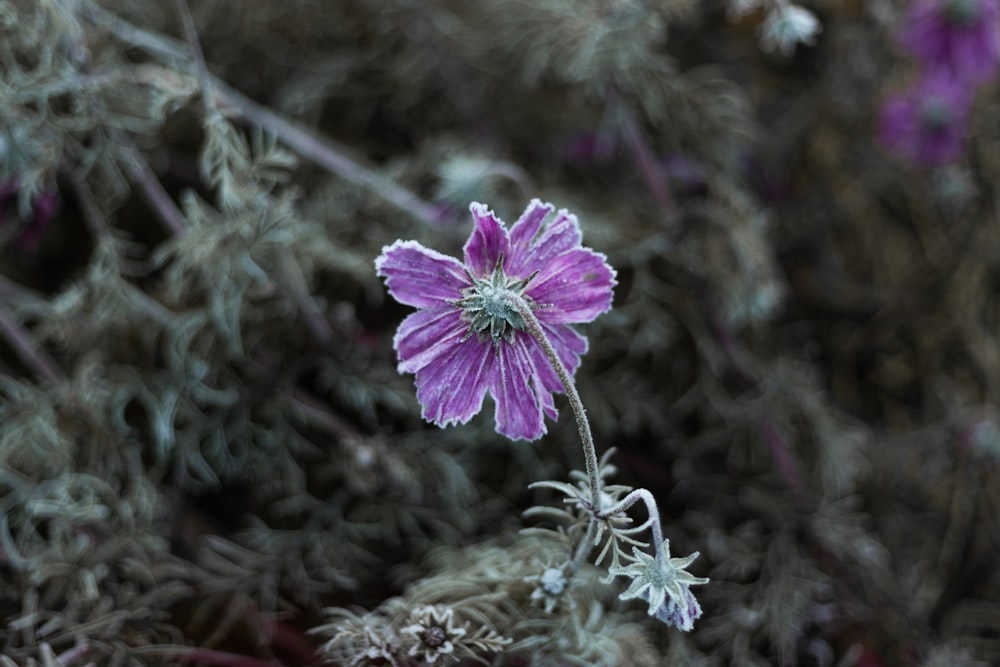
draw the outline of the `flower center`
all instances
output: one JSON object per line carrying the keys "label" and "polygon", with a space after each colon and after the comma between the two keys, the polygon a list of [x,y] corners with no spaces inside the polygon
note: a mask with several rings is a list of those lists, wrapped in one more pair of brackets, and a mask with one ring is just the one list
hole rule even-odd
{"label": "flower center", "polygon": [[430,647],[435,648],[442,646],[447,641],[447,632],[442,628],[438,626],[432,626],[427,628],[423,634],[423,643]]}
{"label": "flower center", "polygon": [[461,341],[465,341],[475,333],[481,342],[491,338],[497,347],[501,339],[512,342],[515,331],[523,331],[527,325],[513,302],[513,298],[520,298],[527,302],[530,307],[536,307],[532,299],[524,294],[524,290],[537,272],[522,280],[508,279],[503,270],[503,256],[501,255],[491,276],[487,278],[477,278],[469,274],[473,285],[462,290],[463,298],[453,304],[463,309],[462,319],[470,323],[469,329]]}

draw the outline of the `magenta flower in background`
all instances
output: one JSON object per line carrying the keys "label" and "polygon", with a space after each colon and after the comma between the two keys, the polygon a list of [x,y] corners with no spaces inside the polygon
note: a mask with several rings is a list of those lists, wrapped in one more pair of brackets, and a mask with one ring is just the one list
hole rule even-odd
{"label": "magenta flower in background", "polygon": [[390,293],[398,302],[418,308],[402,322],[394,338],[399,371],[416,374],[417,395],[424,418],[440,426],[466,422],[480,410],[487,390],[496,402],[496,431],[513,439],[535,440],[546,432],[543,415],[557,417],[552,394],[564,389],[537,341],[525,329],[525,322],[504,296],[512,293],[526,300],[570,375],[576,370],[588,342],[569,325],[588,322],[610,309],[615,274],[603,255],[581,246],[581,230],[576,217],[562,209],[546,224],[542,224],[555,207],[534,199],[510,230],[482,203],[469,206],[476,225],[464,248],[464,263],[411,241],[398,241],[384,248],[376,263],[377,273],[385,278]]}
{"label": "magenta flower in background", "polygon": [[904,21],[900,37],[901,45],[930,69],[941,68],[957,79],[978,84],[992,76],[1000,62],[1000,47],[998,47],[997,20],[1000,13],[997,0],[916,0]]}
{"label": "magenta flower in background", "polygon": [[966,133],[971,102],[971,93],[966,86],[944,74],[940,74],[922,79],[915,87],[889,98],[882,107],[878,121],[878,134],[881,142],[890,152],[918,166],[925,167],[940,166],[959,158]]}

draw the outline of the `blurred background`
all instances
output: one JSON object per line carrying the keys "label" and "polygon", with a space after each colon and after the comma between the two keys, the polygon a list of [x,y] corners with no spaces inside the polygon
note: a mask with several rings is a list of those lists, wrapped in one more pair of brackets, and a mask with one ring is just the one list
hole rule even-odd
{"label": "blurred background", "polygon": [[[0,0],[0,661],[15,666],[202,664],[226,666],[427,664],[410,629],[435,622],[419,605],[453,609],[466,638],[434,664],[947,666],[1000,664],[1000,409],[1000,242],[996,185],[1000,180],[997,0],[488,0],[299,0],[277,3],[225,0]],[[591,344],[575,377],[601,453],[614,446],[615,482],[648,488],[657,497],[674,553],[702,553],[689,570],[712,581],[694,590],[705,612],[689,634],[659,624],[640,603],[617,600],[624,585],[585,571],[567,603],[540,609],[530,583],[563,548],[557,539],[521,529],[546,523],[520,513],[553,497],[527,485],[583,468],[576,427],[565,401],[542,441],[513,443],[496,434],[490,405],[469,424],[441,430],[422,421],[411,376],[397,373],[392,334],[410,310],[391,301],[373,266],[383,246],[405,238],[457,257],[472,227],[467,205],[481,200],[511,223],[535,196],[578,215],[587,246],[606,254],[618,277],[613,310],[580,330]]]}

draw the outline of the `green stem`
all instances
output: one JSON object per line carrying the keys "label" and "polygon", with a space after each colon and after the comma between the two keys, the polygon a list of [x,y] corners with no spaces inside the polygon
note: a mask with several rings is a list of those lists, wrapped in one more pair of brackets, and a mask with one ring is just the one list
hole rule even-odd
{"label": "green stem", "polygon": [[600,477],[598,473],[599,465],[589,423],[584,407],[570,375],[526,300],[513,292],[509,291],[504,295],[509,304],[515,308],[524,320],[527,330],[540,344],[544,353],[561,381],[576,419],[583,447],[586,471],[589,481],[593,514],[600,513],[602,509]]}

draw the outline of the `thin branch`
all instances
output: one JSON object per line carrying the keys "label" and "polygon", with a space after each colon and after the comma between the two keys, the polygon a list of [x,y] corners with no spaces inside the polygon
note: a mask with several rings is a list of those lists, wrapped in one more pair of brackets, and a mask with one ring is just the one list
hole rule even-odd
{"label": "thin branch", "polygon": [[0,275],[0,298],[12,302],[17,301],[35,307],[40,307],[48,304],[47,300],[40,294],[31,289],[12,281],[4,276]]}
{"label": "thin branch", "polygon": [[[331,140],[256,103],[210,74],[206,73],[215,93],[216,100],[246,122],[268,130],[301,155],[351,183],[370,190],[391,204],[429,225],[434,226],[440,224],[441,216],[435,208],[412,192],[348,156],[346,150],[338,146]],[[139,28],[90,0],[81,0],[87,9],[83,12],[90,21],[114,35],[119,39],[181,69],[198,68],[180,41]]]}
{"label": "thin branch", "polygon": [[39,376],[43,379],[49,381],[64,379],[64,374],[55,362],[47,353],[21,325],[15,317],[4,306],[0,305],[0,334],[11,346],[20,358]]}
{"label": "thin branch", "polygon": [[176,5],[196,69],[202,91],[203,100],[209,117],[219,112],[215,104],[214,87],[212,83],[212,79],[207,67],[197,34],[193,19],[188,6],[186,0],[174,0]]}
{"label": "thin branch", "polygon": [[94,238],[99,239],[105,236],[108,232],[107,224],[94,197],[92,192],[76,168],[69,168],[64,171],[76,195],[82,214],[84,222]]}
{"label": "thin branch", "polygon": [[172,234],[181,234],[185,229],[184,218],[150,167],[148,163],[131,140],[125,134],[121,134],[117,137],[120,147],[120,154],[124,161],[126,169],[133,182],[137,184],[145,200],[155,213],[166,230]]}
{"label": "thin branch", "polygon": [[218,99],[231,108],[244,120],[269,130],[306,158],[357,185],[371,190],[393,205],[434,227],[440,223],[440,215],[436,209],[413,193],[373,170],[353,161],[329,139],[275,113],[221,83],[217,91]]}
{"label": "thin branch", "polygon": [[665,177],[662,169],[657,163],[653,152],[634,115],[617,89],[613,86],[608,86],[607,93],[609,100],[616,106],[622,125],[626,141],[632,153],[638,167],[645,179],[649,189],[670,221],[676,214],[676,209],[670,193],[665,184]]}

